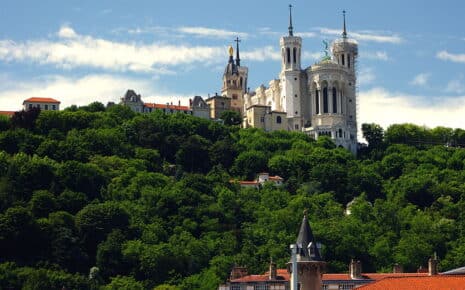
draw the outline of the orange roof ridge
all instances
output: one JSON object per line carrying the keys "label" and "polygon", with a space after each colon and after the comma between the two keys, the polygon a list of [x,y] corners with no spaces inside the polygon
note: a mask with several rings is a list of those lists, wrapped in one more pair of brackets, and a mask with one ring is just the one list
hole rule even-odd
{"label": "orange roof ridge", "polygon": [[24,99],[23,105],[26,102],[46,103],[61,103],[61,102],[55,99],[51,98],[36,97],[32,97],[25,100]]}

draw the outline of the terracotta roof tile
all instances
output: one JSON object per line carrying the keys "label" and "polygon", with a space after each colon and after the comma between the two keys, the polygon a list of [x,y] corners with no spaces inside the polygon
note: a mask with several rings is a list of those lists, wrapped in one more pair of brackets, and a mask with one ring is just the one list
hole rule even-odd
{"label": "terracotta roof tile", "polygon": [[166,104],[147,103],[146,103],[144,103],[144,106],[151,108],[162,109],[171,109],[179,111],[187,111],[191,109],[187,106],[181,106]]}
{"label": "terracotta roof tile", "polygon": [[453,276],[438,275],[434,276],[414,277],[393,277],[385,278],[376,282],[368,284],[356,289],[369,290],[419,290],[454,290],[465,289],[465,276]]}
{"label": "terracotta roof tile", "polygon": [[23,105],[25,102],[42,103],[56,103],[60,104],[60,101],[57,100],[52,98],[33,97],[32,97],[25,100],[24,99]]}
{"label": "terracotta roof tile", "polygon": [[2,115],[10,117],[14,115],[15,113],[15,111],[0,111],[0,115]]}

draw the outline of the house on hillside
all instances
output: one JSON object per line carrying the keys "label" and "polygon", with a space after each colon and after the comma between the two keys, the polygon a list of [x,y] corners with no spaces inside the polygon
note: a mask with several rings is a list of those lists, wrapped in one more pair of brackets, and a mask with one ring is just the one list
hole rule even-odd
{"label": "house on hillside", "polygon": [[51,110],[56,111],[54,110],[59,110],[59,106],[61,102],[57,100],[52,98],[33,97],[27,99],[23,101],[23,109],[25,110],[29,110],[33,108],[38,108],[41,110]]}

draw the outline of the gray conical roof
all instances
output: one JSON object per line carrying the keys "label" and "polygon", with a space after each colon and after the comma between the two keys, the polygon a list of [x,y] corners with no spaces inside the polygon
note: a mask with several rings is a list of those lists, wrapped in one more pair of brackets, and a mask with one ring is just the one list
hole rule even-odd
{"label": "gray conical roof", "polygon": [[[307,215],[305,212],[300,228],[296,243],[298,247],[298,260],[303,261],[322,261],[322,259],[310,226],[308,220]],[[311,254],[309,248],[309,244],[311,249]]]}

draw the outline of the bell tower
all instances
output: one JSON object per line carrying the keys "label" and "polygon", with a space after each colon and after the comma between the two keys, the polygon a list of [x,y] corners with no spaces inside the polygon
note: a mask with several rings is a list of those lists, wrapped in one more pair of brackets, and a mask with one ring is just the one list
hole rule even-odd
{"label": "bell tower", "polygon": [[296,242],[290,246],[292,253],[291,261],[287,265],[287,269],[291,276],[290,284],[291,286],[290,290],[322,290],[322,274],[326,264],[321,257],[318,244],[316,242],[309,224],[307,216],[307,211],[305,211]]}
{"label": "bell tower", "polygon": [[302,92],[301,83],[303,76],[304,78],[301,68],[301,54],[302,38],[298,36],[294,36],[292,18],[292,5],[289,5],[289,20],[288,35],[281,37],[280,42],[282,61],[282,67],[280,75],[280,83],[281,89],[280,102],[283,109],[287,114],[288,126],[288,130],[301,130],[303,125],[302,116]]}
{"label": "bell tower", "polygon": [[228,51],[229,55],[229,59],[224,72],[223,77],[223,83],[221,91],[221,95],[231,99],[231,109],[242,113],[243,109],[244,95],[246,93],[247,89],[248,68],[240,65],[240,61],[239,44],[240,40],[238,37],[235,39],[236,45],[236,59],[234,59],[234,48],[231,46],[229,46]]}

